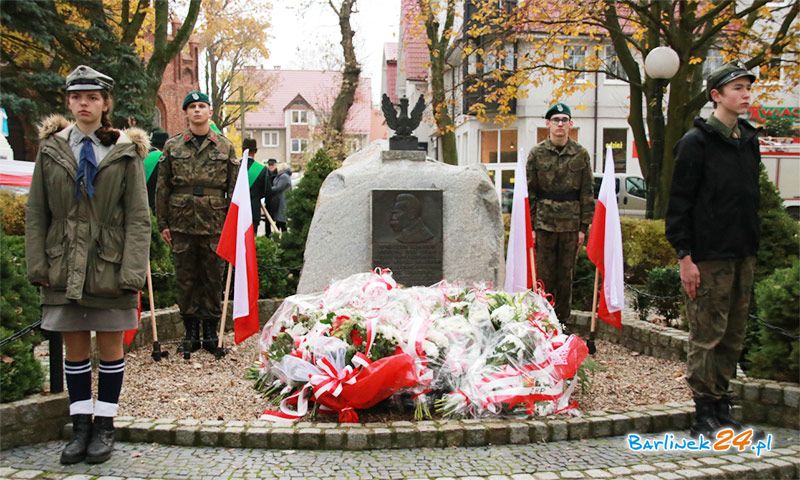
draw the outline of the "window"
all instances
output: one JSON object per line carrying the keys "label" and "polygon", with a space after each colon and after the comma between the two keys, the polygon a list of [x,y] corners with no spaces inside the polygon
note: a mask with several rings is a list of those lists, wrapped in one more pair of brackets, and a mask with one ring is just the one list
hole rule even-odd
{"label": "window", "polygon": [[352,153],[360,149],[360,142],[358,138],[349,138],[351,139],[347,139],[346,143],[348,152]]}
{"label": "window", "polygon": [[262,134],[262,143],[263,147],[276,147],[279,145],[279,141],[278,132],[274,131],[264,131]]}
{"label": "window", "polygon": [[[606,148],[611,147],[614,160],[615,172],[618,173],[623,173],[626,171],[627,149],[627,129],[623,128],[608,128],[603,130],[603,151],[605,152]],[[605,158],[605,153],[603,153],[603,158]]]}
{"label": "window", "polygon": [[606,81],[618,81],[627,80],[627,75],[620,62],[613,45],[605,45],[605,67],[608,72],[606,75]]}
{"label": "window", "polygon": [[291,153],[303,153],[307,151],[308,145],[308,139],[291,139]]}
{"label": "window", "polygon": [[704,79],[712,72],[722,66],[724,62],[721,52],[717,50],[710,49],[703,64],[703,75]]}
{"label": "window", "polygon": [[[572,69],[577,70],[585,67],[586,46],[565,46],[565,53],[564,66],[568,69]],[[580,72],[577,78],[580,81],[586,81],[586,72]]]}
{"label": "window", "polygon": [[625,182],[626,190],[630,195],[642,198],[646,198],[646,187],[644,179],[640,177],[628,177]]}
{"label": "window", "polygon": [[304,110],[291,110],[291,124],[308,124],[308,111]]}
{"label": "window", "polygon": [[517,159],[517,130],[481,130],[481,163],[514,163]]}

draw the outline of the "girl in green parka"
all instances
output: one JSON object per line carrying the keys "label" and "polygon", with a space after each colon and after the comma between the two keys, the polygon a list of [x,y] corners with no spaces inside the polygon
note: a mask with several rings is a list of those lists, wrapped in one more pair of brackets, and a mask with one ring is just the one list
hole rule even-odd
{"label": "girl in green parka", "polygon": [[[149,254],[150,222],[142,159],[148,151],[147,135],[139,129],[120,131],[112,128],[109,119],[113,79],[86,66],[78,66],[66,79],[67,106],[76,120],[74,124],[59,116],[48,117],[40,127],[40,144],[28,200],[26,222],[26,259],[29,281],[41,287],[43,310],[42,329],[62,333],[66,352],[64,364],[73,426],[72,438],[61,453],[61,464],[71,464],[85,460],[89,463],[101,463],[109,458],[113,449],[114,434],[113,419],[117,412],[124,371],[123,331],[138,327],[137,296],[145,281]],[[93,403],[91,387],[90,331],[95,331],[99,356],[97,401]]]}

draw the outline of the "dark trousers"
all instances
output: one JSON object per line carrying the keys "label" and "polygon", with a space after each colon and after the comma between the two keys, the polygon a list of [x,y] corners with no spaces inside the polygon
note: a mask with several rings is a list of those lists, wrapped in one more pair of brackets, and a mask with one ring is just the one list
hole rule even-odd
{"label": "dark trousers", "polygon": [[571,314],[571,307],[572,285],[575,267],[577,250],[578,232],[552,232],[541,230],[536,230],[535,258],[537,270],[537,277],[544,285],[545,291],[553,295],[555,302],[555,311],[558,318],[562,323],[567,321]]}
{"label": "dark trousers", "polygon": [[728,395],[729,382],[735,375],[737,363],[743,347],[754,275],[755,257],[738,258],[740,259],[705,261],[697,263],[700,274],[700,285],[694,300],[687,299],[687,314],[689,326],[689,347],[687,355],[687,380],[695,398],[705,400],[718,400]]}
{"label": "dark trousers", "polygon": [[182,315],[186,317],[195,317],[199,319],[221,318],[221,296],[223,281],[224,262],[216,253],[219,235],[192,235],[175,232],[172,233],[178,295],[178,304]]}

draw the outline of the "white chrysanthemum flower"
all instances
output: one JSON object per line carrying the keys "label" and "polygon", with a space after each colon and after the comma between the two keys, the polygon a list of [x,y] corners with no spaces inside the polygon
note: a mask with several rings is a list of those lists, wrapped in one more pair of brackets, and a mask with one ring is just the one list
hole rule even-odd
{"label": "white chrysanthemum flower", "polygon": [[426,340],[422,342],[422,348],[425,352],[426,356],[432,359],[438,357],[440,353],[439,348],[431,341]]}
{"label": "white chrysanthemum flower", "polygon": [[308,332],[308,328],[302,323],[297,323],[288,328],[288,333],[293,337],[298,337],[304,335]]}
{"label": "white chrysanthemum flower", "polygon": [[491,319],[502,325],[515,320],[516,315],[517,313],[514,307],[507,305],[503,305],[494,310],[491,314]]}
{"label": "white chrysanthemum flower", "polygon": [[487,303],[476,301],[470,305],[469,314],[469,321],[474,325],[479,326],[486,325],[490,320],[490,315]]}
{"label": "white chrysanthemum flower", "polygon": [[429,329],[427,332],[427,340],[432,342],[436,345],[441,348],[447,348],[449,345],[449,341],[446,335],[442,332],[438,330],[434,329]]}

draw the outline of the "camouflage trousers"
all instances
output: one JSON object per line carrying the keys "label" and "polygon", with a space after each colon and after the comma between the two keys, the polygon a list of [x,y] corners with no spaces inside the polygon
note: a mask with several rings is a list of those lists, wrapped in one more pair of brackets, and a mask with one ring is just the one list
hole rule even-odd
{"label": "camouflage trousers", "polygon": [[186,317],[195,317],[199,319],[221,318],[221,298],[224,261],[215,254],[218,242],[218,235],[195,235],[185,234],[174,232],[172,236],[178,294],[178,304],[182,315]]}
{"label": "camouflage trousers", "polygon": [[537,277],[544,285],[546,291],[554,296],[555,304],[555,311],[558,318],[562,323],[568,320],[571,314],[571,307],[572,285],[576,261],[578,232],[553,232],[541,230],[536,230],[535,257],[537,272]]}
{"label": "camouflage trousers", "polygon": [[687,314],[689,326],[689,347],[687,357],[687,380],[695,398],[705,400],[718,400],[729,395],[729,382],[735,375],[737,363],[743,347],[754,275],[755,256],[736,259],[707,261],[697,263],[700,274],[700,285],[694,300],[687,299]]}

